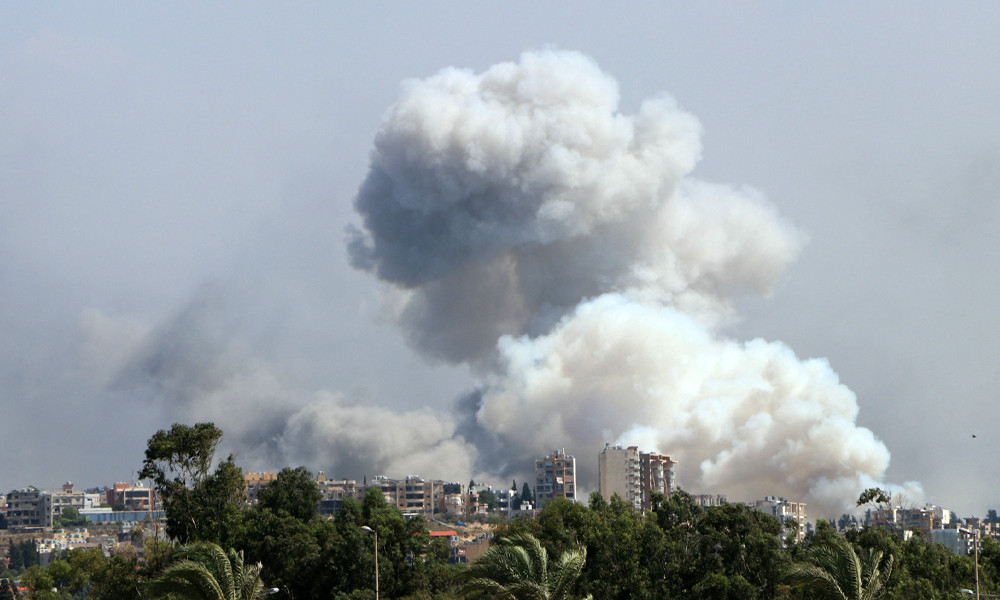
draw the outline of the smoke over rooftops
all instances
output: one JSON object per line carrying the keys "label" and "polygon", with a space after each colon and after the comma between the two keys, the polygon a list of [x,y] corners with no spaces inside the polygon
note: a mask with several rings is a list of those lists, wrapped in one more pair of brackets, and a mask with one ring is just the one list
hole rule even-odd
{"label": "smoke over rooftops", "polygon": [[[735,301],[743,294],[768,294],[797,254],[804,237],[755,190],[702,182],[690,176],[701,154],[699,121],[666,95],[644,101],[635,115],[619,113],[617,83],[588,57],[574,52],[543,49],[477,73],[451,68],[423,80],[407,80],[376,136],[369,173],[354,203],[363,225],[350,231],[349,247],[352,264],[375,275],[398,292],[397,320],[413,348],[431,358],[470,365],[483,376],[474,417],[461,428],[471,442],[477,435],[495,449],[480,455],[480,468],[499,470],[553,446],[572,448],[578,456],[596,455],[605,441],[639,442],[680,459],[678,480],[687,488],[724,490],[731,495],[775,493],[841,509],[863,487],[882,480],[890,453],[871,431],[856,425],[857,401],[824,360],[800,360],[781,342],[726,340],[717,331],[733,317]],[[582,481],[593,486],[595,466],[581,460]]]}

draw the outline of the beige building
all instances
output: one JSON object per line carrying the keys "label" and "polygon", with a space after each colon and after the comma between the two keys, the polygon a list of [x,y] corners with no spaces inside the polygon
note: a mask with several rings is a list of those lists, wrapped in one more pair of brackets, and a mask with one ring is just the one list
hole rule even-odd
{"label": "beige building", "polygon": [[376,476],[370,485],[379,487],[382,491],[387,503],[397,507],[405,514],[425,514],[429,515],[442,508],[444,500],[444,481],[438,480],[428,480],[415,476],[409,476],[402,480]]}
{"label": "beige building", "polygon": [[669,456],[661,454],[640,452],[640,484],[643,490],[642,505],[642,512],[650,511],[652,507],[651,501],[653,492],[659,492],[668,498],[672,492],[674,480],[673,466],[677,463],[671,460]]}
{"label": "beige building", "polygon": [[575,457],[566,454],[564,450],[557,450],[548,456],[536,460],[535,502],[538,507],[542,507],[548,502],[556,498],[564,498],[577,502],[576,487],[576,468]]}
{"label": "beige building", "polygon": [[637,510],[642,510],[642,490],[640,476],[640,467],[638,447],[632,446],[625,448],[619,445],[614,446],[606,445],[599,455],[598,459],[599,467],[599,490],[602,497],[609,501],[616,495]]}
{"label": "beige building", "polygon": [[339,511],[345,498],[362,499],[369,488],[376,487],[381,491],[387,503],[398,508],[405,514],[416,514],[431,515],[437,512],[447,512],[456,511],[458,505],[464,501],[461,494],[461,485],[440,480],[428,480],[415,476],[410,476],[403,479],[393,479],[383,476],[375,476],[365,483],[359,485],[355,479],[330,480],[321,471],[317,477],[317,484],[322,494],[320,509],[321,514],[333,514]]}
{"label": "beige building", "polygon": [[652,509],[652,494],[658,492],[669,497],[673,487],[673,467],[676,463],[666,455],[640,452],[637,446],[623,447],[619,445],[612,446],[608,443],[599,456],[600,494],[608,501],[613,495],[617,495],[637,510],[644,512]]}
{"label": "beige building", "polygon": [[276,480],[278,476],[271,470],[265,472],[244,472],[244,478],[247,495],[251,503],[256,502],[257,494],[261,487]]}

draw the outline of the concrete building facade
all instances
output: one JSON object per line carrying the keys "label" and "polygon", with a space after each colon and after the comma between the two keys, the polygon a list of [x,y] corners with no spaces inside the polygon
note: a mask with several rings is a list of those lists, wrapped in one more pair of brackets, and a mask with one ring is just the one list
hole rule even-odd
{"label": "concrete building facade", "polygon": [[577,502],[576,477],[576,462],[574,456],[565,454],[565,450],[556,450],[548,456],[535,461],[536,480],[535,485],[535,501],[537,506],[541,507],[555,498],[565,498],[573,502]]}
{"label": "concrete building facade", "polygon": [[806,503],[789,501],[784,498],[772,496],[767,496],[763,499],[750,503],[751,507],[757,510],[776,517],[786,529],[795,528],[797,541],[803,540],[806,534]]}
{"label": "concrete building facade", "polygon": [[41,530],[52,527],[53,520],[52,505],[52,494],[30,485],[27,489],[14,490],[7,494],[7,510],[8,528],[13,531]]}
{"label": "concrete building facade", "polygon": [[642,493],[639,454],[637,446],[632,446],[625,448],[619,445],[606,445],[599,455],[598,459],[599,473],[599,492],[604,499],[610,501],[612,497],[616,495],[637,510],[642,510]]}
{"label": "concrete building facade", "polygon": [[600,494],[608,501],[616,494],[637,510],[644,512],[651,510],[653,493],[658,492],[669,498],[674,484],[673,466],[677,463],[667,455],[640,452],[637,446],[623,447],[619,445],[612,446],[608,443],[599,455]]}

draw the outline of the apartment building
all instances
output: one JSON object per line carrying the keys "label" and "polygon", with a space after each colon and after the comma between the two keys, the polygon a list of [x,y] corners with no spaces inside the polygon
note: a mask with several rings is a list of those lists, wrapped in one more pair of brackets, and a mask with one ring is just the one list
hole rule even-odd
{"label": "apartment building", "polygon": [[153,488],[142,486],[137,486],[130,483],[118,482],[105,491],[105,500],[109,506],[117,510],[138,511],[146,511],[153,510],[156,505],[156,497]]}
{"label": "apartment building", "polygon": [[796,531],[796,540],[800,541],[804,539],[806,532],[806,503],[789,501],[784,498],[772,496],[767,496],[763,499],[748,504],[754,509],[776,517],[785,528],[794,527]]}
{"label": "apartment building", "polygon": [[[926,505],[921,507],[905,508],[898,506],[883,506],[869,513],[868,522],[871,526],[903,531],[918,530],[929,536],[931,531],[950,528],[954,522],[952,511],[933,505]],[[981,528],[979,520],[974,517],[966,520],[972,523],[971,527]]]}
{"label": "apartment building", "polygon": [[52,500],[52,494],[32,486],[27,488],[12,491],[6,495],[8,509],[7,510],[8,528],[12,531],[38,530],[47,528],[51,529],[53,523]]}
{"label": "apartment building", "polygon": [[640,475],[640,465],[638,447],[634,446],[624,448],[620,445],[611,446],[608,443],[598,456],[599,476],[599,492],[604,499],[610,501],[612,497],[616,495],[638,511],[642,509],[642,491]]}
{"label": "apartment building", "polygon": [[322,494],[319,510],[320,514],[329,515],[337,514],[342,507],[345,498],[351,498],[360,499],[362,495],[359,492],[359,487],[356,480],[348,479],[332,480],[327,478],[322,471],[317,474],[317,484]]}
{"label": "apartment building", "polygon": [[726,504],[728,501],[725,495],[718,494],[692,494],[691,498],[693,502],[703,508],[708,508],[714,506],[720,506]]}
{"label": "apartment building", "polygon": [[652,507],[651,497],[653,492],[658,492],[667,497],[671,495],[674,484],[674,477],[673,466],[678,464],[667,455],[640,452],[640,484],[643,490],[642,505],[642,512],[650,511]]}
{"label": "apartment building", "polygon": [[535,460],[535,497],[536,505],[540,507],[556,498],[565,498],[573,502],[577,502],[576,487],[576,462],[574,456],[565,454],[565,450],[554,450],[551,455]]}
{"label": "apartment building", "polygon": [[405,514],[433,514],[436,508],[440,510],[439,506],[444,496],[444,481],[436,480],[425,480],[417,476],[409,476],[404,479],[390,479],[383,476],[375,476],[370,485],[380,488],[388,504],[395,506]]}
{"label": "apartment building", "polygon": [[644,512],[651,510],[653,493],[658,492],[667,497],[671,494],[674,483],[673,465],[677,464],[666,455],[640,452],[637,446],[625,447],[607,444],[599,456],[600,493],[607,501],[615,494],[637,510]]}
{"label": "apartment building", "polygon": [[27,531],[37,529],[51,529],[56,519],[60,517],[65,508],[72,507],[81,510],[93,508],[99,504],[99,495],[75,490],[72,482],[68,482],[59,490],[42,490],[33,486],[20,490],[15,490],[6,495],[8,527],[12,530]]}
{"label": "apartment building", "polygon": [[457,506],[464,504],[461,494],[461,485],[440,480],[426,480],[417,476],[409,476],[403,479],[394,479],[383,476],[375,476],[369,481],[359,485],[354,479],[330,480],[321,472],[317,477],[317,483],[323,495],[319,510],[323,514],[333,514],[339,511],[345,498],[362,499],[369,488],[376,487],[382,492],[387,504],[397,507],[405,514],[418,514],[431,515],[437,512],[457,512]]}

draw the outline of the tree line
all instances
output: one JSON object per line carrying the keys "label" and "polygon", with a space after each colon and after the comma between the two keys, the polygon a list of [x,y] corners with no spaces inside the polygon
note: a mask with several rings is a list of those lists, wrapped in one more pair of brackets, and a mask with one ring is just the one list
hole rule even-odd
{"label": "tree line", "polygon": [[[233,455],[219,461],[214,457],[223,432],[209,422],[157,431],[148,442],[141,477],[152,481],[162,496],[168,542],[153,537],[142,540],[143,553],[119,553],[107,559],[98,549],[71,550],[43,568],[27,559],[28,547],[10,548],[22,568],[0,574],[0,600],[17,597],[18,592],[2,582],[19,576],[28,598],[134,600],[149,598],[200,598],[248,600],[252,598],[362,600],[374,599],[377,539],[379,597],[396,599],[535,598],[726,600],[803,600],[816,598],[933,600],[961,598],[960,588],[974,589],[975,567],[972,557],[959,556],[917,534],[904,541],[900,533],[867,527],[841,535],[823,520],[801,542],[775,518],[737,503],[703,508],[683,491],[653,497],[652,510],[642,515],[616,496],[609,501],[594,493],[587,504],[558,500],[550,502],[534,517],[519,517],[496,525],[494,544],[474,566],[449,564],[450,549],[446,540],[429,536],[428,522],[421,517],[406,518],[373,486],[361,500],[345,498],[340,511],[330,519],[319,514],[320,493],[312,473],[303,467],[281,469],[275,480],[259,488],[255,504],[248,504],[243,474]],[[1000,544],[986,537],[980,552],[979,579],[983,595],[1000,591]]]}

